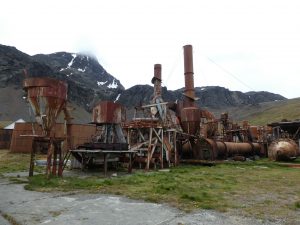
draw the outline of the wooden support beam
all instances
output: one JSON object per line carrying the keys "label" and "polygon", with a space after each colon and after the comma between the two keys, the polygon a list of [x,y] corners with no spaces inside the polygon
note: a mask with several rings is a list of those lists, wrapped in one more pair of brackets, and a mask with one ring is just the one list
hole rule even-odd
{"label": "wooden support beam", "polygon": [[150,165],[150,161],[152,157],[151,155],[150,157],[152,149],[151,146],[152,148],[152,140],[153,132],[153,128],[150,128],[149,139],[148,152],[147,157],[147,161],[146,168],[144,169],[149,170]]}
{"label": "wooden support beam", "polygon": [[30,161],[29,176],[30,177],[32,177],[34,172],[34,163],[35,159],[36,145],[36,141],[33,137],[32,147]]}

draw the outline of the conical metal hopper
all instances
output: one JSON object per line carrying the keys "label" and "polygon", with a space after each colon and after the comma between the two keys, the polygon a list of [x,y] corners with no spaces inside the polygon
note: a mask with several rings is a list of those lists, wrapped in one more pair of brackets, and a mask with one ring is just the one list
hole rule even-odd
{"label": "conical metal hopper", "polygon": [[67,85],[65,82],[57,80],[50,78],[26,78],[23,83],[23,87],[27,92],[28,99],[35,114],[36,121],[43,126],[44,136],[49,136],[52,129],[55,124],[57,118],[61,111],[65,106],[67,98]]}

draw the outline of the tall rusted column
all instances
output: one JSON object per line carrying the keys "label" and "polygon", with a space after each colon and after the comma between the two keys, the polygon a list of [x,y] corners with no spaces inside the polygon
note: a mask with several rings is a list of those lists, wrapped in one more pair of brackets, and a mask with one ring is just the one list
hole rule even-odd
{"label": "tall rusted column", "polygon": [[182,128],[184,132],[194,135],[196,135],[199,133],[200,125],[200,110],[195,104],[195,100],[198,100],[195,96],[193,70],[193,64],[192,47],[191,45],[187,45],[183,47],[184,49],[184,67],[185,85],[185,89],[183,95],[184,95],[183,106],[180,113],[181,123]]}
{"label": "tall rusted column", "polygon": [[151,81],[154,85],[154,99],[160,96],[161,96],[161,64],[155,64],[154,67],[154,76]]}
{"label": "tall rusted column", "polygon": [[194,80],[193,61],[193,57],[192,46],[190,45],[186,45],[182,48],[184,48],[184,68],[185,84],[184,97],[185,95],[184,103],[184,107],[189,107],[194,106],[195,95],[194,84]]}

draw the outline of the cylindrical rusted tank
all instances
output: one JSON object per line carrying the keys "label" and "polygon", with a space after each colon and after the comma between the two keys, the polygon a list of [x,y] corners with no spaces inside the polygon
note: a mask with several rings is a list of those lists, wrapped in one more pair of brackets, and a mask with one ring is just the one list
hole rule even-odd
{"label": "cylindrical rusted tank", "polygon": [[226,142],[223,143],[226,145],[226,149],[228,156],[241,155],[246,156],[258,154],[260,153],[260,145],[257,143],[249,143],[251,142],[245,143],[244,143]]}
{"label": "cylindrical rusted tank", "polygon": [[200,133],[200,120],[201,122],[200,113],[200,109],[195,107],[186,107],[181,110],[181,116],[180,114],[181,120],[181,125],[184,132],[192,135],[196,135]]}
{"label": "cylindrical rusted tank", "polygon": [[269,159],[277,161],[289,161],[295,159],[299,154],[299,148],[297,144],[291,139],[286,138],[282,139],[278,139],[272,142],[269,147],[268,150],[268,155]]}
{"label": "cylindrical rusted tank", "polygon": [[105,123],[114,124],[121,124],[119,123],[123,122],[124,117],[122,114],[125,114],[124,110],[120,104],[109,101],[103,101],[99,103],[93,108],[93,121],[91,122],[102,124],[107,124]]}
{"label": "cylindrical rusted tank", "polygon": [[192,143],[193,148],[192,146],[193,155],[194,159],[203,159],[207,160],[224,159],[238,155],[244,156],[259,155],[260,151],[260,145],[257,143],[241,143],[229,142],[215,141],[211,139],[205,138],[201,138],[203,139],[199,139],[194,143]]}

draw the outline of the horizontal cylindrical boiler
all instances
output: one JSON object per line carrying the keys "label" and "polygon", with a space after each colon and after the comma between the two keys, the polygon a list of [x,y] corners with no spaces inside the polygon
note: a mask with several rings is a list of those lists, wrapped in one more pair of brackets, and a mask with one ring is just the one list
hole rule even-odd
{"label": "horizontal cylindrical boiler", "polygon": [[207,160],[224,159],[228,157],[232,157],[237,155],[248,156],[255,155],[259,155],[261,146],[257,143],[252,143],[248,142],[246,143],[226,142],[211,140],[213,139],[202,138],[193,143],[192,146],[193,155],[195,159],[203,159]]}

